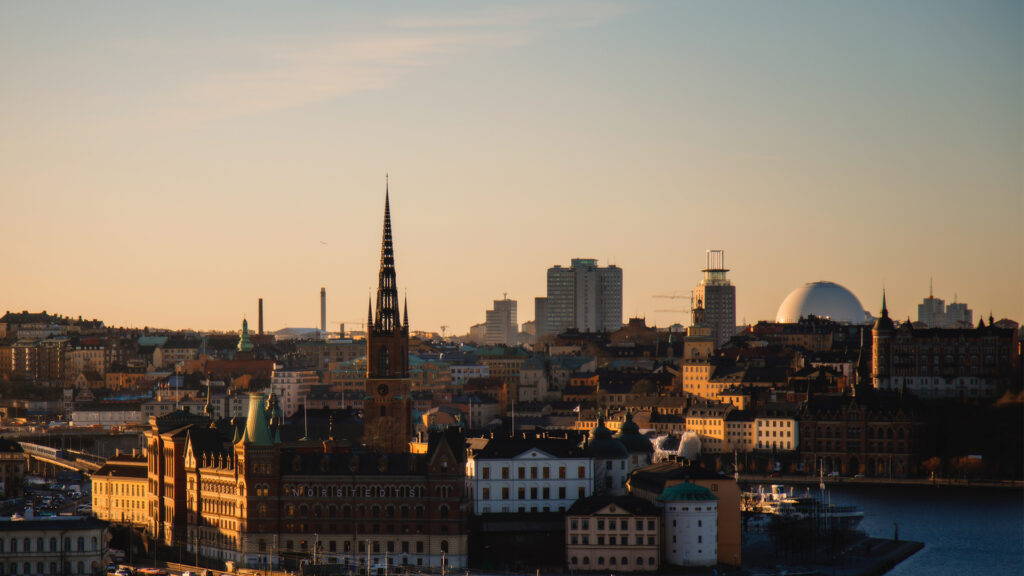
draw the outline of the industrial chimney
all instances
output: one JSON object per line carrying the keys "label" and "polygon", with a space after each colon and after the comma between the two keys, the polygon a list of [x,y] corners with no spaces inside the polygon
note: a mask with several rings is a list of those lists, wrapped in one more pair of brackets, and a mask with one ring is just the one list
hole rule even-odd
{"label": "industrial chimney", "polygon": [[258,335],[264,335],[263,312],[263,299],[259,297],[258,304]]}
{"label": "industrial chimney", "polygon": [[326,289],[322,286],[320,293],[320,326],[321,338],[326,337],[327,330],[326,319]]}

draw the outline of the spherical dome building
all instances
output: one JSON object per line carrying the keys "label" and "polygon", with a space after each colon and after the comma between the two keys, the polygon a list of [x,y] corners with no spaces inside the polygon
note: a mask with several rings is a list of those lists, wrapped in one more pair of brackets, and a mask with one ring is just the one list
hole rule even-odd
{"label": "spherical dome building", "polygon": [[862,324],[868,320],[865,311],[857,297],[843,286],[831,282],[822,281],[809,283],[793,291],[784,299],[777,312],[776,323],[797,323],[800,318],[812,315],[822,318],[827,318],[839,323]]}

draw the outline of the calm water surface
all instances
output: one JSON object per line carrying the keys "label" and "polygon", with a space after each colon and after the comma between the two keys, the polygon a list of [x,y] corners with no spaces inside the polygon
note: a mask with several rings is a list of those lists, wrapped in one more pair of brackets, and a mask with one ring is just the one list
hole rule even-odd
{"label": "calm water surface", "polygon": [[919,575],[1024,574],[1024,492],[1009,490],[990,490],[963,488],[909,488],[843,487],[829,490],[834,504],[854,504],[862,507],[865,514],[861,527],[871,536],[892,538],[894,530],[894,523],[898,523],[900,539],[925,542],[925,548],[888,573],[894,576]]}

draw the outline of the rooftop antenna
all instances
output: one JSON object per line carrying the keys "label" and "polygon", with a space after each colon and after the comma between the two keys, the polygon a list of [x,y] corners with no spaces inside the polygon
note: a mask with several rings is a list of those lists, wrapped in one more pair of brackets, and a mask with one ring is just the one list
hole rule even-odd
{"label": "rooftop antenna", "polygon": [[930,277],[929,284],[929,299],[933,298],[933,279],[934,278]]}

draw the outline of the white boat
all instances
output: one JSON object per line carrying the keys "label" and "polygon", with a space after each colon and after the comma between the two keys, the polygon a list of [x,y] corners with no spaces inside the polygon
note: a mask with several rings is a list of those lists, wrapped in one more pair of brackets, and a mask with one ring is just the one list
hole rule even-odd
{"label": "white boat", "polygon": [[741,510],[746,513],[765,515],[770,518],[801,520],[806,519],[821,522],[824,526],[845,529],[852,529],[857,527],[863,518],[863,510],[856,506],[846,506],[830,504],[825,493],[815,496],[809,490],[804,496],[795,496],[782,485],[771,485],[766,492],[763,486],[756,492],[747,492],[742,495]]}

